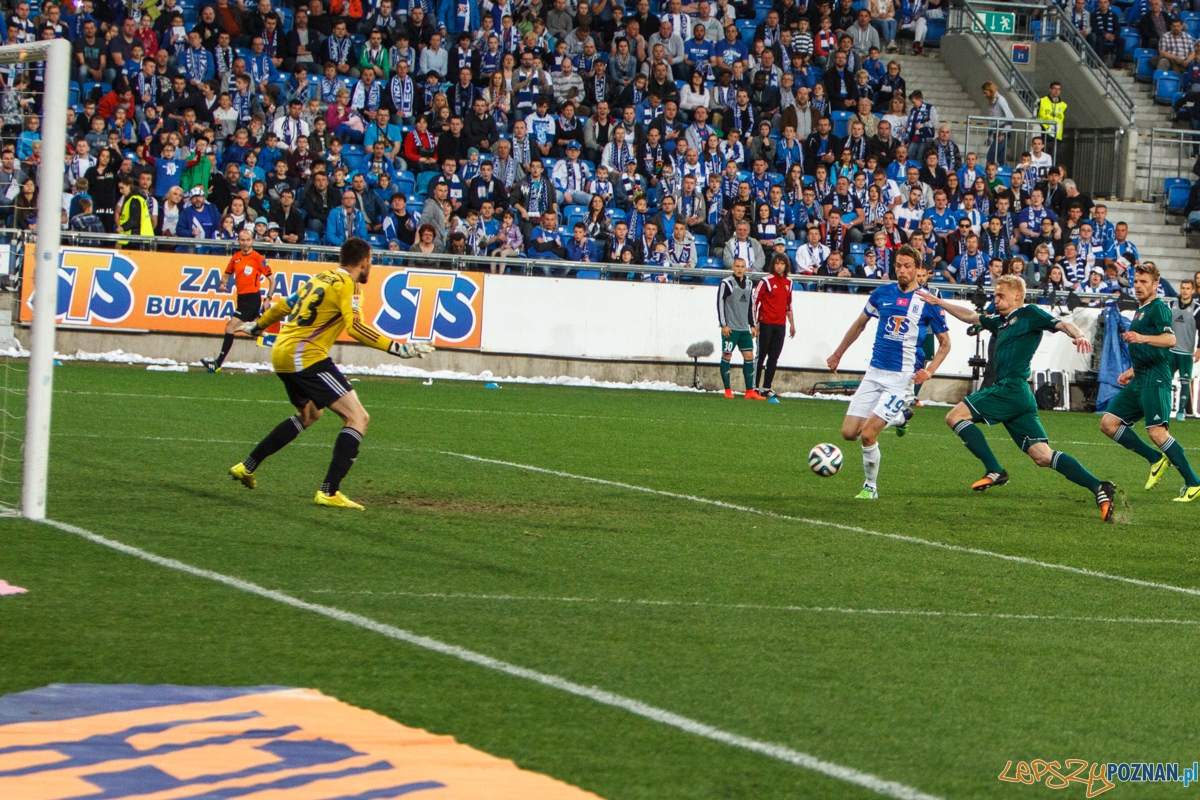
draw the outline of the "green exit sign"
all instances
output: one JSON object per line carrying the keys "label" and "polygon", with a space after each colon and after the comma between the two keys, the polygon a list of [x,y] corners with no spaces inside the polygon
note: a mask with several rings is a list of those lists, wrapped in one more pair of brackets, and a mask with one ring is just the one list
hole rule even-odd
{"label": "green exit sign", "polygon": [[1015,14],[1004,12],[980,12],[976,15],[985,29],[992,34],[1001,35],[1011,35],[1015,33]]}

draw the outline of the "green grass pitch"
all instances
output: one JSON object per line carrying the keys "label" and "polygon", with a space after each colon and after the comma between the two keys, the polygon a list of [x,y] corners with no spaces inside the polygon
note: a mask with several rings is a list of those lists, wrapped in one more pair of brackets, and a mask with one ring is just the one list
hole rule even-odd
{"label": "green grass pitch", "polygon": [[[837,440],[844,404],[829,402],[750,403],[706,395],[467,383],[364,379],[355,385],[373,418],[358,461],[343,487],[365,514],[312,506],[339,425],[331,414],[259,470],[260,489],[247,492],[225,475],[262,435],[291,412],[274,376],[151,373],[135,368],[70,364],[57,370],[49,516],[133,546],[663,708],[730,732],[778,744],[944,797],[1033,797],[1048,790],[996,780],[1008,760],[1166,761],[1190,765],[1200,748],[1196,719],[1200,597],[480,461],[462,454],[705,498],[793,517],[825,521],[1182,587],[1200,587],[1199,505],[1170,503],[1182,481],[1173,470],[1153,492],[1142,491],[1148,465],[1101,436],[1095,415],[1046,414],[1050,442],[1119,487],[1118,522],[1104,526],[1088,493],[1027,461],[999,428],[986,432],[1013,482],[986,494],[968,491],[983,470],[941,421],[945,409],[918,409],[909,437],[884,436],[879,502],[853,501],[862,479],[858,445]],[[60,682],[229,685],[273,684],[311,687],[560,778],[611,799],[873,797],[864,789],[595,703],[137,559],[49,527],[9,518],[0,522],[0,577],[31,592],[0,599],[0,694]],[[807,450],[823,440],[844,446],[842,474],[822,480],[806,469]],[[1177,783],[1118,787],[1108,796],[1175,797]],[[1184,446],[1200,446],[1200,424],[1172,426]]]}

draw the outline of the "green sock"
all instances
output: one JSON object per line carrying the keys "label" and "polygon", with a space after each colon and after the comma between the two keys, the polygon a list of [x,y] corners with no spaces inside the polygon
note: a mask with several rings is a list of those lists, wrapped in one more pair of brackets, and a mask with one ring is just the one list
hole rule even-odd
{"label": "green sock", "polygon": [[1051,464],[1052,468],[1074,483],[1088,489],[1094,493],[1099,487],[1101,482],[1085,468],[1073,457],[1056,450],[1052,456]]}
{"label": "green sock", "polygon": [[1186,414],[1191,404],[1191,385],[1189,380],[1181,380],[1181,389],[1179,410]]}
{"label": "green sock", "polygon": [[1146,459],[1152,465],[1157,464],[1161,459],[1161,454],[1140,438],[1132,428],[1122,424],[1112,439],[1127,449]]}
{"label": "green sock", "polygon": [[1171,436],[1161,449],[1170,461],[1178,470],[1183,477],[1187,486],[1191,487],[1200,485],[1200,480],[1191,466],[1186,456],[1183,447]]}
{"label": "green sock", "polygon": [[984,464],[985,468],[988,472],[1002,472],[1003,469],[995,457],[982,431],[970,420],[964,420],[956,425],[953,430],[962,440],[969,451]]}
{"label": "green sock", "polygon": [[725,389],[731,389],[730,377],[731,367],[729,359],[722,359],[720,363],[720,373],[723,383]]}
{"label": "green sock", "polygon": [[753,390],[755,387],[754,364],[752,361],[745,361],[742,367],[745,387],[747,391]]}

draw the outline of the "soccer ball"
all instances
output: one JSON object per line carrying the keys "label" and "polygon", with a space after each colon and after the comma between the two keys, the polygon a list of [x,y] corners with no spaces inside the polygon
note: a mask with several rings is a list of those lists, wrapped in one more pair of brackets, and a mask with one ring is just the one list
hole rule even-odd
{"label": "soccer ball", "polygon": [[808,461],[810,467],[815,474],[822,477],[831,477],[839,471],[843,462],[843,455],[839,448],[831,444],[824,443],[814,446],[810,451]]}

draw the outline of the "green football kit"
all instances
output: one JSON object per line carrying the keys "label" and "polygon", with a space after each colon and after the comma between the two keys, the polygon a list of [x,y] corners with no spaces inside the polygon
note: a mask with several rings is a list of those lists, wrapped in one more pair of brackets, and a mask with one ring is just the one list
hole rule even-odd
{"label": "green football kit", "polygon": [[1043,332],[1054,330],[1059,321],[1038,306],[1025,304],[1006,317],[999,315],[980,315],[979,326],[997,336],[993,366],[995,381],[992,386],[969,395],[964,401],[972,413],[974,422],[983,421],[990,425],[1002,423],[1017,446],[1024,451],[1037,442],[1047,442],[1047,437],[1039,418],[1035,397],[1029,387],[1030,363],[1041,341]]}
{"label": "green football kit", "polygon": [[[1132,425],[1144,418],[1146,428],[1165,425],[1170,421],[1172,386],[1172,357],[1169,349],[1145,344],[1129,343],[1128,348],[1134,371],[1134,377],[1109,403],[1105,411],[1119,418],[1124,425]],[[1131,332],[1152,336],[1174,332],[1171,311],[1162,300],[1156,298],[1138,309],[1130,326]]]}
{"label": "green football kit", "polygon": [[[968,396],[963,401],[972,414],[972,419],[959,421],[953,428],[970,452],[984,464],[988,474],[972,487],[978,491],[1008,482],[1008,476],[993,453],[983,433],[974,423],[1002,424],[1018,447],[1025,451],[1040,443],[1047,443],[1047,437],[1040,421],[1035,398],[1029,387],[1030,364],[1045,331],[1055,331],[1059,321],[1038,306],[1025,304],[1007,315],[980,314],[979,327],[994,333],[996,345],[992,363],[995,375],[995,384]],[[1098,479],[1070,455],[1059,451],[1052,451],[1049,466],[1072,482],[1094,493],[1105,520],[1111,519],[1113,485]]]}
{"label": "green football kit", "polygon": [[[1133,377],[1108,404],[1104,412],[1115,417],[1122,423],[1112,435],[1113,440],[1146,459],[1153,468],[1146,489],[1151,488],[1159,481],[1167,460],[1178,469],[1188,488],[1200,486],[1200,479],[1193,470],[1181,445],[1170,435],[1156,450],[1140,438],[1131,426],[1144,419],[1146,428],[1168,427],[1170,419],[1172,386],[1175,363],[1174,355],[1169,348],[1129,342],[1128,347],[1134,373]],[[1160,299],[1156,298],[1139,307],[1130,326],[1130,332],[1151,336],[1175,332],[1170,308]],[[1183,497],[1190,500],[1196,496],[1194,490],[1185,490]]]}

